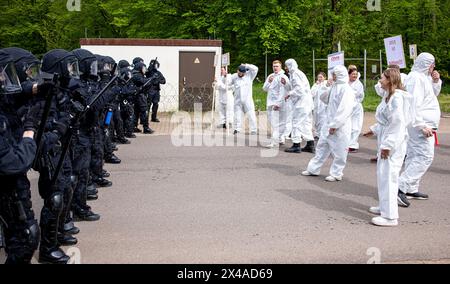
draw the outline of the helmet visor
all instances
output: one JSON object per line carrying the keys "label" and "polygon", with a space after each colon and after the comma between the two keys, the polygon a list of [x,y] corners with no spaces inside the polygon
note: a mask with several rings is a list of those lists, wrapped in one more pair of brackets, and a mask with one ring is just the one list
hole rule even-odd
{"label": "helmet visor", "polygon": [[78,62],[77,60],[72,60],[67,63],[67,67],[68,73],[71,79],[72,78],[79,79],[80,74]]}
{"label": "helmet visor", "polygon": [[5,94],[20,93],[22,90],[16,71],[16,70],[13,63],[10,63],[5,66],[0,66],[0,92],[1,94]]}
{"label": "helmet visor", "polygon": [[36,63],[32,63],[34,64],[29,65],[25,72],[26,73],[28,78],[32,80],[36,80],[39,77],[40,73],[40,64]]}
{"label": "helmet visor", "polygon": [[97,76],[98,74],[98,62],[99,61],[95,60],[91,63],[90,68],[90,75]]}

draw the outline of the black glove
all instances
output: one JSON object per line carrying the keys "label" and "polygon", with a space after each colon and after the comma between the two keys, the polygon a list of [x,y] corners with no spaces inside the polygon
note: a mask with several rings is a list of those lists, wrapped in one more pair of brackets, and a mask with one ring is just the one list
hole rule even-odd
{"label": "black glove", "polygon": [[39,81],[37,87],[39,97],[40,96],[46,96],[49,92],[49,91],[55,87],[55,86],[54,82],[49,80],[44,80],[46,81]]}
{"label": "black glove", "polygon": [[80,127],[80,122],[78,121],[74,121],[76,120],[72,119],[70,127],[71,127],[73,133],[77,133],[79,131]]}
{"label": "black glove", "polygon": [[64,136],[68,129],[70,124],[70,119],[67,117],[63,117],[58,120],[59,121],[54,121],[53,124],[53,131],[56,132],[59,137],[60,137]]}
{"label": "black glove", "polygon": [[44,109],[41,103],[36,103],[36,104],[29,108],[28,112],[26,116],[23,124],[25,132],[26,131],[32,131],[36,132],[39,126],[39,123],[42,118],[44,110]]}

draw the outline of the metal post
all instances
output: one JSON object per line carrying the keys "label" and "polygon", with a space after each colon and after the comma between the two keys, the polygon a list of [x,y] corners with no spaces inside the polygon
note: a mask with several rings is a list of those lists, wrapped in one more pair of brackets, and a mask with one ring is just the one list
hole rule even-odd
{"label": "metal post", "polygon": [[365,48],[364,53],[364,87],[366,90],[366,84],[367,68],[367,51]]}
{"label": "metal post", "polygon": [[383,71],[382,64],[382,52],[380,49],[379,53],[380,51],[380,79]]}
{"label": "metal post", "polygon": [[268,61],[267,56],[267,51],[266,49],[265,56],[265,79],[267,79],[268,75],[268,68],[267,59]]}
{"label": "metal post", "polygon": [[315,51],[313,48],[313,83],[317,82],[316,81],[315,74],[316,74],[315,69]]}

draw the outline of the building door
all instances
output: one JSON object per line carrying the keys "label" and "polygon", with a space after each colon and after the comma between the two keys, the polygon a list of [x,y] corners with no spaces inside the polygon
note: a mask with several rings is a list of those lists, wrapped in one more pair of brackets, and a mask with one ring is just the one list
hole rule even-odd
{"label": "building door", "polygon": [[179,99],[179,110],[188,111],[192,112],[194,109],[194,103],[201,103],[203,111],[211,110],[212,104],[213,91],[212,84],[214,80],[215,70],[214,64],[215,54],[214,52],[180,52],[179,57],[179,84],[180,88]]}

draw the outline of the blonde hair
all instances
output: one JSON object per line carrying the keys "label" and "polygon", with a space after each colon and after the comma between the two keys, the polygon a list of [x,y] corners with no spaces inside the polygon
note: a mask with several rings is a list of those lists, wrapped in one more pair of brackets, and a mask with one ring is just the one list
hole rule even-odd
{"label": "blonde hair", "polygon": [[279,60],[275,60],[275,62],[274,60],[272,64],[280,64],[281,67],[283,65],[281,61]]}
{"label": "blonde hair", "polygon": [[401,81],[401,75],[399,69],[393,68],[387,68],[383,73],[383,74],[389,82],[390,83],[389,90],[389,94],[388,99],[394,93],[396,89],[404,90],[404,87]]}

